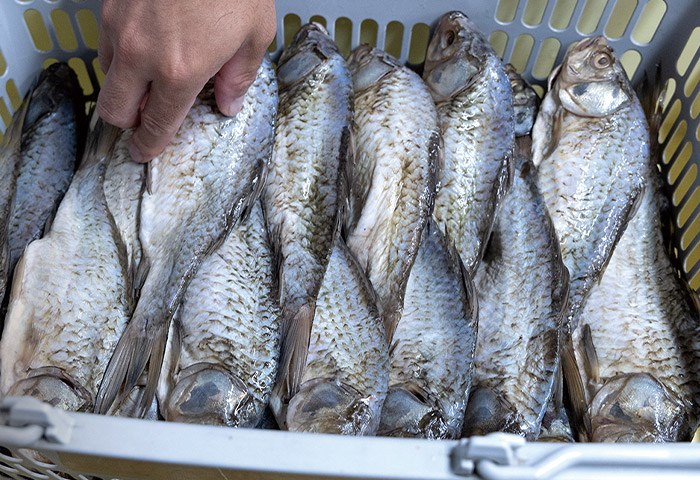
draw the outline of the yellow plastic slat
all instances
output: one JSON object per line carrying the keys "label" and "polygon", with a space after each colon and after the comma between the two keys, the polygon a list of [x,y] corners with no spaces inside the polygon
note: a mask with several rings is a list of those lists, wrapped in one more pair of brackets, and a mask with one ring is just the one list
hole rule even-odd
{"label": "yellow plastic slat", "polygon": [[523,21],[526,25],[535,26],[539,25],[543,19],[544,13],[548,3],[548,0],[528,0],[527,6],[523,15]]}
{"label": "yellow plastic slat", "polygon": [[686,231],[682,234],[680,242],[681,249],[685,251],[690,245],[694,240],[700,232],[700,212],[697,212]]}
{"label": "yellow plastic slat", "polygon": [[352,37],[352,21],[346,17],[339,17],[335,23],[335,42],[342,54],[346,57],[349,55],[351,47]]}
{"label": "yellow plastic slat", "polygon": [[403,24],[397,21],[392,21],[387,26],[384,50],[395,57],[399,57],[401,53],[401,49],[402,45],[404,28]]}
{"label": "yellow plastic slat", "polygon": [[691,118],[695,119],[698,115],[700,112],[700,93],[699,91],[691,105],[691,109],[690,111],[691,115]]}
{"label": "yellow plastic slat", "polygon": [[90,78],[85,64],[82,59],[75,57],[68,60],[68,64],[75,72],[78,78],[79,83],[82,88],[85,95],[91,95],[94,91],[94,87]]}
{"label": "yellow plastic slat", "polygon": [[6,84],[6,91],[11,103],[12,108],[16,111],[20,106],[22,101],[22,97],[19,92],[13,79],[9,79]]}
{"label": "yellow plastic slat", "polygon": [[550,22],[551,27],[557,30],[563,30],[567,28],[571,20],[573,13],[578,2],[578,0],[558,0],[554,8]]}
{"label": "yellow plastic slat", "polygon": [[7,64],[4,57],[2,53],[2,51],[0,51],[0,76],[2,76],[5,72],[7,68]]}
{"label": "yellow plastic slat", "polygon": [[627,28],[638,3],[637,0],[617,0],[615,6],[605,29],[605,35],[613,39],[622,37]]}
{"label": "yellow plastic slat", "polygon": [[674,185],[678,177],[685,167],[692,154],[692,150],[693,150],[691,142],[686,142],[683,148],[676,158],[672,163],[668,175],[668,180],[669,184]]}
{"label": "yellow plastic slat", "polygon": [[411,38],[409,47],[408,62],[414,64],[418,64],[424,62],[430,35],[430,27],[424,23],[418,23],[413,26],[411,33]]}
{"label": "yellow plastic slat", "polygon": [[662,0],[649,0],[644,9],[632,33],[632,39],[641,44],[647,44],[652,40],[667,10],[667,4]]}
{"label": "yellow plastic slat", "polygon": [[63,49],[69,51],[75,51],[78,47],[78,42],[69,17],[65,11],[58,9],[56,9],[51,12],[50,16],[55,30],[59,45]]}
{"label": "yellow plastic slat", "polygon": [[561,45],[560,41],[553,37],[544,39],[539,54],[533,68],[532,73],[535,78],[542,79],[546,79],[552,70],[558,53],[561,49]]}
{"label": "yellow plastic slat", "polygon": [[673,133],[667,142],[664,149],[662,158],[663,158],[664,163],[668,163],[673,157],[673,156],[683,140],[687,132],[687,123],[685,120],[681,120]]}
{"label": "yellow plastic slat", "polygon": [[31,9],[27,9],[24,14],[25,23],[28,29],[33,42],[36,48],[41,51],[48,51],[53,48],[53,44],[41,14],[37,10]]}
{"label": "yellow plastic slat", "polygon": [[291,43],[294,36],[299,30],[301,26],[301,22],[300,17],[294,14],[289,14],[284,17],[283,23],[284,37],[284,47],[288,47]]}
{"label": "yellow plastic slat", "polygon": [[309,21],[318,23],[324,26],[325,27],[327,27],[327,23],[326,19],[322,16],[318,15],[315,15],[311,17]]}
{"label": "yellow plastic slat", "polygon": [[493,32],[490,36],[489,41],[492,46],[499,57],[503,57],[508,40],[508,35],[502,31],[498,30]]}
{"label": "yellow plastic slat", "polygon": [[697,165],[692,165],[688,170],[681,180],[677,184],[672,196],[672,202],[674,206],[678,206],[692,186],[697,177],[698,170]]}
{"label": "yellow plastic slat", "polygon": [[631,79],[634,75],[641,62],[641,54],[635,50],[628,50],[620,57],[620,61],[629,79]]}
{"label": "yellow plastic slat", "polygon": [[371,19],[366,19],[361,23],[360,30],[360,44],[369,44],[376,47],[377,43],[378,33],[378,26],[377,22]]}
{"label": "yellow plastic slat", "polygon": [[697,208],[700,203],[700,187],[696,187],[691,195],[682,207],[678,215],[678,225],[682,228],[686,223],[692,214]]}
{"label": "yellow plastic slat", "polygon": [[496,12],[496,19],[503,23],[508,23],[512,22],[515,18],[515,16],[519,2],[519,0],[500,0]]}
{"label": "yellow plastic slat", "polygon": [[98,25],[97,20],[93,12],[87,9],[81,9],[76,14],[76,18],[80,31],[85,46],[91,49],[96,50],[98,46]]}
{"label": "yellow plastic slat", "polygon": [[693,92],[697,86],[700,79],[700,57],[689,74],[684,85],[684,93],[686,97],[690,97]]}
{"label": "yellow plastic slat", "polygon": [[590,34],[596,30],[607,2],[607,0],[587,0],[583,11],[577,26],[579,31],[585,35]]}
{"label": "yellow plastic slat", "polygon": [[688,39],[677,61],[676,66],[677,72],[682,76],[684,76],[700,45],[700,27],[696,27],[691,34]]}
{"label": "yellow plastic slat", "polygon": [[528,34],[522,34],[517,37],[512,55],[509,61],[515,68],[518,73],[522,73],[527,65],[531,53],[534,45],[534,38]]}
{"label": "yellow plastic slat", "polygon": [[659,130],[659,140],[663,143],[666,139],[671,129],[675,123],[680,113],[681,109],[681,101],[677,98],[673,103],[671,107],[668,111],[663,120]]}

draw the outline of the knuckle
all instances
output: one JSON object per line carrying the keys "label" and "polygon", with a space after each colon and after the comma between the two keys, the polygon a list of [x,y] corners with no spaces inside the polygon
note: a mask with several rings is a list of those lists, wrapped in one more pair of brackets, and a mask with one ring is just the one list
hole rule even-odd
{"label": "knuckle", "polygon": [[110,101],[108,97],[103,96],[101,91],[101,93],[96,106],[98,114],[104,121],[120,128],[129,128],[133,126],[127,117],[119,107]]}
{"label": "knuckle", "polygon": [[139,128],[143,130],[147,135],[153,138],[158,138],[169,137],[174,133],[175,127],[172,122],[151,114],[144,112],[141,117],[141,122]]}

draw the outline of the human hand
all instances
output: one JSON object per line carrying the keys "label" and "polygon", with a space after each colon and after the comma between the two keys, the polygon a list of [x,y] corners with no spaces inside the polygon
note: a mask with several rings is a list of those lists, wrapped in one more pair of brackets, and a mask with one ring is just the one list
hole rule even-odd
{"label": "human hand", "polygon": [[205,83],[215,74],[215,93],[217,105],[223,114],[233,116],[240,110],[245,92],[255,79],[258,67],[276,31],[275,0],[103,0],[98,55],[105,78],[97,102],[98,113],[107,122],[122,128],[135,128],[129,150],[134,161],[145,162],[160,154],[175,134]]}

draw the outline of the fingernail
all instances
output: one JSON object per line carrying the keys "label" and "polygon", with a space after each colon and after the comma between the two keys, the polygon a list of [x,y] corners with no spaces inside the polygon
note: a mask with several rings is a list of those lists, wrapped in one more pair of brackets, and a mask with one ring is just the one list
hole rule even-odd
{"label": "fingernail", "polygon": [[235,116],[242,108],[243,103],[244,99],[244,95],[239,97],[232,101],[229,105],[228,112],[222,112],[228,116]]}
{"label": "fingernail", "polygon": [[144,163],[147,161],[147,160],[143,153],[132,143],[131,143],[128,148],[130,154],[132,158],[135,162]]}

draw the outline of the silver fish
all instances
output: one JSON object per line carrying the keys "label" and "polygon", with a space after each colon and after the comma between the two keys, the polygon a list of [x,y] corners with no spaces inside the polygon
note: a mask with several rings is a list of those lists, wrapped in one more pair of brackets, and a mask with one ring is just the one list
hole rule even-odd
{"label": "silver fish", "polygon": [[382,319],[376,307],[376,299],[372,286],[343,240],[338,237],[318,297],[307,362],[299,391],[289,402],[286,420],[288,430],[323,433],[335,433],[349,435],[374,435],[379,424],[380,412],[385,399],[389,380],[389,351]]}
{"label": "silver fish", "polygon": [[426,227],[407,285],[403,314],[397,328],[391,350],[391,367],[389,392],[383,407],[379,435],[444,439],[459,438],[472,380],[472,372],[476,343],[479,308],[473,284],[449,238],[442,233],[432,219]]}
{"label": "silver fish", "polygon": [[511,67],[507,65],[514,92],[516,147],[513,160],[514,172],[511,188],[501,204],[489,243],[475,280],[480,309],[479,328],[472,393],[467,406],[463,436],[482,435],[496,430],[520,434],[533,441],[538,437],[542,420],[556,384],[555,378],[559,365],[559,336],[568,296],[569,280],[568,272],[563,263],[558,240],[543,198],[536,184],[536,171],[531,159],[530,131],[537,112],[537,95]]}
{"label": "silver fish", "polygon": [[364,45],[355,49],[349,58],[355,93],[355,163],[351,182],[350,213],[347,223],[347,244],[370,279],[378,295],[380,311],[385,319],[386,330],[390,341],[400,317],[406,283],[421,240],[421,236],[432,211],[436,185],[436,171],[440,164],[441,141],[437,112],[428,90],[418,75],[381,50]]}
{"label": "silver fish", "polygon": [[482,257],[495,217],[498,206],[508,189],[514,143],[512,89],[503,64],[478,28],[462,12],[450,12],[441,17],[428,47],[423,77],[430,89],[439,112],[445,151],[444,167],[438,178],[438,191],[435,201],[434,217],[454,241],[469,274],[473,276]]}
{"label": "silver fish", "polygon": [[270,239],[278,259],[280,299],[283,314],[280,370],[271,405],[279,422],[283,422],[285,405],[298,389],[306,359],[316,300],[333,247],[346,198],[346,169],[350,160],[350,129],[352,118],[352,84],[345,60],[323,27],[314,22],[302,27],[281,57],[278,68],[280,87],[280,109],[275,138],[274,161],[263,196]]}
{"label": "silver fish", "polygon": [[[661,161],[659,148],[655,148],[653,157],[644,164],[645,189],[636,212],[622,235],[602,277],[591,289],[573,335],[574,351],[586,394],[587,411],[584,420],[590,442],[652,442],[689,441],[700,424],[700,315],[686,286],[678,278],[665,248],[660,211],[665,203],[661,176],[655,165]],[[661,117],[660,105],[651,116],[651,139],[656,139]]]}
{"label": "silver fish", "polygon": [[54,214],[73,177],[84,124],[85,106],[81,87],[73,70],[66,63],[55,63],[42,72],[31,95],[22,133],[22,143],[14,206],[9,226],[10,260],[11,272],[28,243],[41,237],[47,223]]}
{"label": "silver fish", "polygon": [[126,252],[107,206],[102,185],[106,164],[105,157],[117,134],[117,129],[99,122],[90,136],[84,159],[59,207],[50,230],[44,237],[29,244],[17,267],[0,348],[1,377],[0,388],[2,395],[30,395],[66,410],[91,411],[105,370],[113,350],[130,317],[133,307],[127,267]]}
{"label": "silver fish", "polygon": [[233,228],[220,248],[204,260],[190,284],[173,326],[177,331],[170,335],[158,395],[165,420],[172,421],[254,428],[261,420],[274,383],[279,359],[280,311],[273,272],[273,258],[260,203],[256,201],[247,220]]}
{"label": "silver fish", "polygon": [[586,409],[582,384],[578,377],[571,344],[571,334],[577,327],[577,316],[593,284],[599,280],[642,195],[645,173],[649,160],[649,133],[643,110],[631,87],[621,64],[614,56],[604,37],[583,39],[567,53],[563,64],[550,75],[550,89],[543,101],[533,129],[533,161],[538,167],[538,182],[560,241],[562,256],[570,274],[570,292],[565,324],[565,337],[561,345],[564,376],[575,413],[570,417],[579,433],[585,428],[580,422]]}
{"label": "silver fish", "polygon": [[141,397],[140,412],[144,413],[152,403],[160,373],[170,322],[202,260],[221,244],[232,225],[244,217],[259,196],[270,160],[277,106],[277,92],[275,74],[270,60],[266,57],[259,69],[256,79],[246,94],[241,111],[233,118],[224,117],[216,110],[212,83],[208,84],[199,96],[170,145],[149,165],[151,176],[150,193],[145,192],[141,201],[139,236],[143,253],[142,262],[147,262],[148,269],[132,319],[117,345],[100,388],[96,405],[97,412],[104,413],[115,403],[128,396],[148,364],[147,382]]}

